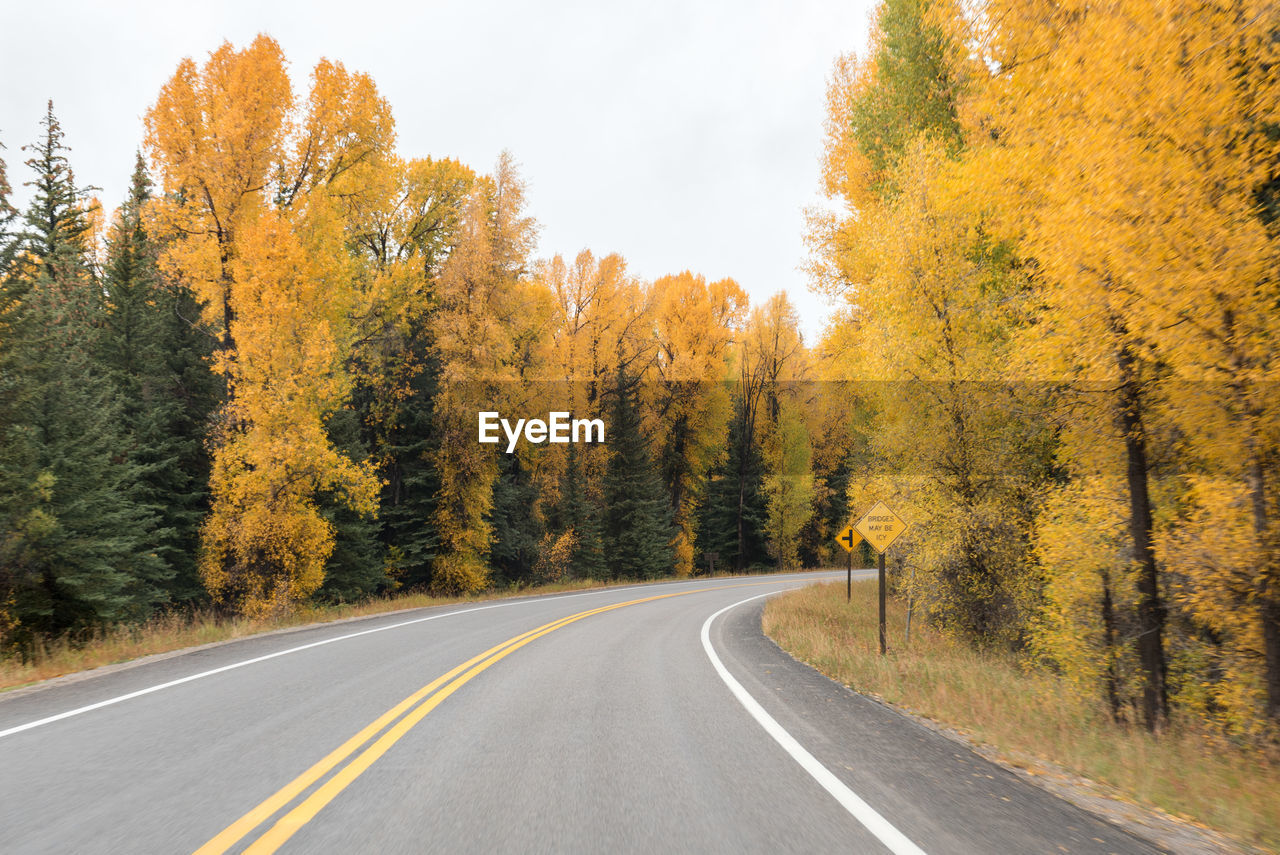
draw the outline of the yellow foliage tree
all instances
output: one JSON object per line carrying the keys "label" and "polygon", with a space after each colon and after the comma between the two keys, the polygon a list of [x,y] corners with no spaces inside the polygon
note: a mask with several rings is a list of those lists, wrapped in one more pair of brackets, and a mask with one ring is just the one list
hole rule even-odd
{"label": "yellow foliage tree", "polygon": [[935,619],[977,641],[1017,640],[1030,619],[1035,582],[1027,555],[1036,487],[1043,475],[1044,437],[1019,416],[1027,391],[1012,383],[1010,338],[1018,323],[1024,281],[1006,259],[1004,249],[984,233],[982,200],[967,191],[967,163],[953,160],[942,146],[922,137],[910,144],[887,177],[898,190],[883,201],[864,195],[861,209],[837,225],[838,238],[822,244],[836,254],[825,265],[846,283],[844,295],[855,311],[854,339],[840,364],[874,408],[871,446],[881,472],[861,490],[855,480],[849,499],[855,518],[878,499],[889,501],[912,525],[912,534],[898,549],[919,572],[924,605]]}
{"label": "yellow foliage tree", "polygon": [[721,444],[729,414],[729,394],[722,380],[730,345],[745,321],[747,295],[733,279],[707,283],[704,277],[687,271],[677,275],[661,277],[652,284],[654,326],[657,347],[653,379],[649,384],[658,425],[655,445],[677,529],[675,548],[677,574],[688,575],[693,571],[696,512],[700,498],[696,492]]}
{"label": "yellow foliage tree", "polygon": [[321,491],[337,493],[362,514],[375,512],[378,483],[371,466],[346,459],[331,446],[324,419],[346,403],[350,390],[349,364],[355,333],[353,318],[369,298],[346,244],[347,226],[339,200],[362,192],[389,153],[395,135],[389,110],[368,78],[325,60],[315,68],[309,100],[296,106],[280,47],[261,35],[242,51],[224,43],[202,67],[185,59],[147,114],[147,144],[165,190],[150,213],[167,240],[162,265],[204,301],[204,321],[220,338],[216,367],[227,380],[228,398],[213,439],[212,508],[204,527],[203,576],[210,593],[249,614],[287,607],[317,590],[334,543],[333,527],[317,512],[315,497]]}
{"label": "yellow foliage tree", "polygon": [[[971,124],[991,140],[987,192],[1007,202],[1007,224],[1045,275],[1044,352],[1076,379],[1118,390],[1112,401],[1113,434],[1128,458],[1128,512],[1133,561],[1137,561],[1144,718],[1153,727],[1164,714],[1166,661],[1162,645],[1166,605],[1157,570],[1155,519],[1147,485],[1157,417],[1167,418],[1183,433],[1188,461],[1213,473],[1218,496],[1224,475],[1238,484],[1235,502],[1254,505],[1251,551],[1260,559],[1253,586],[1210,608],[1201,594],[1183,599],[1194,615],[1242,650],[1253,633],[1238,634],[1220,616],[1233,609],[1251,613],[1264,641],[1267,716],[1280,719],[1280,573],[1271,518],[1276,501],[1266,461],[1274,456],[1274,282],[1275,236],[1267,230],[1258,201],[1280,158],[1273,122],[1280,105],[1274,8],[1260,1],[1210,4],[1186,0],[1158,4],[1121,0],[1099,3],[992,0],[977,19],[973,40],[992,75],[969,107]],[[1228,595],[1213,575],[1232,576],[1233,556],[1221,553],[1214,562],[1197,561],[1190,567],[1194,585]],[[1214,509],[1197,509],[1205,482],[1192,479],[1184,496],[1192,523]],[[1162,375],[1171,389],[1163,394],[1155,383]],[[1172,538],[1186,545],[1187,529]]]}
{"label": "yellow foliage tree", "polygon": [[439,443],[435,463],[441,481],[434,523],[440,539],[440,551],[434,563],[432,587],[443,593],[466,593],[483,589],[489,582],[487,559],[492,535],[489,519],[498,467],[495,448],[476,442],[476,414],[483,410],[502,409],[503,391],[515,377],[516,337],[530,293],[521,283],[536,233],[535,223],[524,213],[524,188],[510,154],[503,152],[493,176],[479,177],[467,199],[456,243],[439,277],[436,308],[429,319],[436,355],[440,363],[440,388],[435,401],[435,420]]}

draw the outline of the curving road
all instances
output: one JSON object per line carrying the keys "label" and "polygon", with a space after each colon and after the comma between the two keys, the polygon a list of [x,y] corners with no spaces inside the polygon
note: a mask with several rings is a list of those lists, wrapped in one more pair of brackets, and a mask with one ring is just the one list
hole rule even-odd
{"label": "curving road", "polygon": [[0,696],[0,853],[361,852],[643,852],[1150,853],[1152,846],[1016,778],[958,745],[794,662],[760,634],[759,612],[767,595],[839,573],[687,581],[408,612],[251,638]]}

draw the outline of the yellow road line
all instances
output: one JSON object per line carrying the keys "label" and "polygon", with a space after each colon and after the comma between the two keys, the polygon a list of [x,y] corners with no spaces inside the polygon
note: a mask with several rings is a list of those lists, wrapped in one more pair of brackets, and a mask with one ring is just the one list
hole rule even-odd
{"label": "yellow road line", "polygon": [[247,849],[245,853],[272,853],[335,797],[441,702],[476,675],[518,648],[563,626],[593,615],[640,603],[739,585],[731,585],[658,595],[591,609],[554,621],[507,640],[457,666],[400,702],[305,772],[247,813],[196,851],[195,855],[220,855],[351,755],[388,724],[449,680],[454,680],[420,705],[299,805],[283,817]]}
{"label": "yellow road line", "polygon": [[213,855],[223,853],[252,830],[335,767],[408,709],[447,681],[484,658],[557,622],[509,639],[464,662],[412,694],[393,707],[295,779],[232,824],[197,850],[195,855]]}
{"label": "yellow road line", "polygon": [[[262,855],[274,852],[443,701],[478,674],[521,647],[566,625],[594,615],[641,603],[713,590],[775,584],[780,580],[717,586],[652,596],[587,610],[556,620],[511,638],[460,664],[415,692],[383,714],[313,766],[241,817],[197,850],[195,855],[222,855],[260,825],[356,752],[397,718],[398,722],[304,800],[287,813],[245,850],[245,854]],[[815,581],[803,578],[793,581]]]}

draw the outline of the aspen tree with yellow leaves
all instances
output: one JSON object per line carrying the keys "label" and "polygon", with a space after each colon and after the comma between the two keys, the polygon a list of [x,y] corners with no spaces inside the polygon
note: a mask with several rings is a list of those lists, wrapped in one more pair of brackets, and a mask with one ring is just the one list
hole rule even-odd
{"label": "aspen tree with yellow leaves", "polygon": [[[541,375],[552,402],[566,411],[587,418],[607,418],[609,411],[607,396],[614,385],[618,365],[640,372],[652,354],[650,295],[627,270],[625,259],[615,252],[599,257],[589,250],[581,250],[570,264],[558,255],[537,265],[533,285],[549,296],[552,308],[547,336],[549,347]],[[603,445],[572,445],[562,454],[549,451],[544,455],[549,481],[543,491],[551,530],[547,536],[547,548],[559,542],[568,573],[579,578],[603,578],[608,575],[603,553],[604,478],[610,451]]]}
{"label": "aspen tree with yellow leaves", "polygon": [[978,643],[1021,643],[1036,596],[1029,538],[1038,487],[1045,476],[1045,431],[1025,416],[1028,391],[1009,382],[1012,334],[1021,323],[1026,284],[1007,246],[991,236],[983,197],[971,192],[956,107],[963,83],[955,71],[956,44],[934,16],[954,11],[950,5],[888,0],[878,9],[869,55],[838,61],[829,89],[824,186],[844,211],[813,214],[810,233],[816,284],[850,305],[849,345],[834,365],[839,377],[856,382],[871,404],[870,439],[874,462],[849,484],[850,513],[856,515],[881,498],[911,519],[912,530],[897,552],[899,566],[912,566],[921,580],[922,603],[934,620]]}
{"label": "aspen tree with yellow leaves", "polygon": [[777,294],[751,312],[739,350],[746,395],[755,385],[757,398],[755,422],[765,466],[763,486],[767,507],[766,533],[771,556],[784,568],[798,565],[800,532],[813,516],[814,487],[810,438],[802,414],[812,388],[806,381],[809,369],[808,355],[799,326],[799,317],[785,294]]}
{"label": "aspen tree with yellow leaves", "polygon": [[216,366],[228,383],[228,396],[213,440],[212,509],[204,528],[203,576],[211,594],[247,613],[287,608],[319,588],[334,544],[332,526],[317,512],[316,493],[332,490],[362,514],[376,511],[378,481],[370,464],[349,460],[331,447],[324,420],[348,400],[352,383],[347,367],[355,331],[352,318],[363,300],[337,197],[365,191],[367,175],[387,153],[393,140],[392,116],[369,79],[326,60],[316,66],[308,101],[296,105],[280,46],[262,35],[242,51],[224,43],[201,68],[185,59],[147,115],[148,146],[164,191],[152,211],[157,230],[168,237],[162,267],[205,301],[204,320],[221,339]]}
{"label": "aspen tree with yellow leaves", "polygon": [[729,397],[725,384],[715,381],[725,373],[730,346],[744,323],[748,297],[732,278],[709,283],[702,277],[686,271],[678,275],[659,278],[651,285],[654,293],[654,327],[657,340],[653,403],[659,423],[657,454],[678,533],[675,548],[677,574],[688,575],[694,568],[695,519],[699,501],[697,488],[706,475],[727,424]]}
{"label": "aspen tree with yellow leaves", "polygon": [[[1230,675],[1209,693],[1229,721],[1246,723],[1260,706],[1271,720],[1280,719],[1280,632],[1269,459],[1274,459],[1271,343],[1276,331],[1274,292],[1276,235],[1268,230],[1258,194],[1275,174],[1280,151],[1274,130],[1280,95],[1276,77],[1276,9],[1264,3],[1130,2],[1058,6],[995,2],[974,32],[994,72],[969,109],[982,135],[993,139],[990,174],[1007,207],[1006,220],[1044,276],[1044,354],[1094,388],[1113,388],[1113,444],[1123,449],[1127,501],[1128,553],[1135,572],[1143,718],[1153,728],[1167,713],[1167,612],[1174,598],[1192,624],[1176,655],[1189,661],[1206,652],[1196,637],[1201,626],[1223,639],[1209,655]],[[1154,507],[1153,458],[1176,451],[1180,475],[1165,490],[1166,511]],[[1179,665],[1175,677],[1190,700],[1196,680]],[[1174,448],[1161,449],[1163,430],[1181,437]]]}
{"label": "aspen tree with yellow leaves", "polygon": [[1113,717],[1160,731],[1174,713],[1188,712],[1238,734],[1273,729],[1280,705],[1280,630],[1276,579],[1274,369],[1277,178],[1280,160],[1277,12],[1267,3],[1045,3],[1038,0],[995,0],[971,6],[916,0],[885,0],[878,9],[869,54],[838,61],[829,85],[824,190],[844,208],[814,211],[810,230],[815,284],[848,306],[825,343],[839,376],[867,380],[869,467],[852,475],[851,505],[891,495],[913,519],[897,558],[926,579],[922,594],[934,619],[982,643],[1004,637],[1106,702]]}

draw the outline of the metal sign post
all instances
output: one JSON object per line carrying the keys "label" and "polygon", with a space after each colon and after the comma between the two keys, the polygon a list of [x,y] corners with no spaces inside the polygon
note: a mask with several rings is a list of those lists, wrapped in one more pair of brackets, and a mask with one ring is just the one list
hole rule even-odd
{"label": "metal sign post", "polygon": [[879,655],[886,655],[887,648],[886,631],[886,570],[885,555],[882,551],[878,556],[879,616]]}
{"label": "metal sign post", "polygon": [[853,554],[854,550],[863,538],[853,525],[849,525],[837,535],[837,542],[845,549],[848,554],[847,589],[847,602],[851,600],[851,583],[853,564]]}
{"label": "metal sign post", "polygon": [[878,502],[854,527],[878,553],[879,617],[879,651],[882,656],[887,653],[886,622],[886,574],[885,553],[887,549],[907,528],[907,524],[882,502]]}

